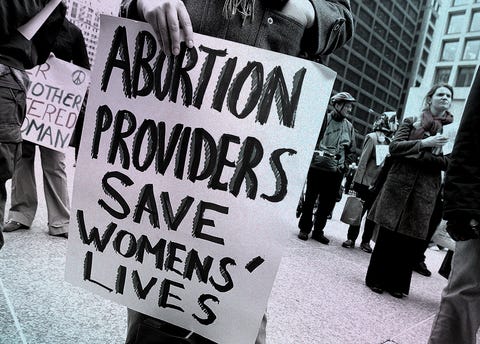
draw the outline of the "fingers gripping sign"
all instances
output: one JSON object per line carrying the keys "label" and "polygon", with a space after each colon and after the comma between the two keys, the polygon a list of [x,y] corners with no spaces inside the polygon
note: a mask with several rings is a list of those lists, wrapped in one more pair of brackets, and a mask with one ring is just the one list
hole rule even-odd
{"label": "fingers gripping sign", "polygon": [[193,31],[190,17],[184,5],[183,1],[179,0],[138,0],[137,5],[138,12],[152,27],[156,34],[162,49],[168,55],[178,55],[180,51],[180,42],[184,39],[188,48],[193,48]]}

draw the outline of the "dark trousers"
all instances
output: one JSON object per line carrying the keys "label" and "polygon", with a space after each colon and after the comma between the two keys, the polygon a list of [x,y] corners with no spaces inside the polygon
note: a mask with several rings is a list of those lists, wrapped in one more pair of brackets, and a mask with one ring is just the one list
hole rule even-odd
{"label": "dark trousers", "polygon": [[0,143],[0,230],[3,230],[5,209],[5,206],[7,198],[7,193],[6,189],[5,184],[8,180],[12,178],[16,163],[19,161],[21,154],[21,143]]}
{"label": "dark trousers", "polygon": [[[335,172],[325,171],[310,167],[307,177],[307,185],[305,193],[305,199],[303,204],[302,213],[299,222],[300,231],[309,234],[311,231],[313,225],[313,233],[321,234],[326,224],[328,215],[334,207],[336,202],[337,194],[343,178],[343,174],[339,172]],[[314,206],[318,197],[318,207],[315,216],[315,220],[312,219]]]}
{"label": "dark trousers", "polygon": [[[127,326],[127,336],[125,344],[216,344],[216,343],[188,330],[138,312],[128,309]],[[264,314],[256,340],[254,344],[266,344],[266,329],[267,319],[266,314]]]}
{"label": "dark trousers", "polygon": [[413,268],[416,258],[413,253],[417,251],[422,244],[423,240],[411,237],[380,227],[378,237],[371,257],[366,276],[366,285],[369,287],[377,287],[390,292],[399,292],[408,295],[409,291]]}
{"label": "dark trousers", "polygon": [[[356,183],[355,182],[354,189],[357,193],[357,196],[363,200],[364,202],[362,210],[362,219],[365,214],[371,207],[376,197],[376,193],[370,191],[368,186]],[[362,237],[362,243],[369,243],[373,235],[375,223],[367,218],[365,222],[365,225]],[[358,237],[360,229],[360,225],[356,226],[350,224],[348,231],[347,238],[355,242]]]}

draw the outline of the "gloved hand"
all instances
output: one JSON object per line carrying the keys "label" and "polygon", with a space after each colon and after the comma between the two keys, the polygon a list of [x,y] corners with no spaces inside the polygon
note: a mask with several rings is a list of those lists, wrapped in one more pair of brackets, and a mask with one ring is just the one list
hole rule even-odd
{"label": "gloved hand", "polygon": [[463,241],[480,238],[480,223],[474,219],[469,221],[457,220],[449,220],[447,223],[446,229],[449,234],[453,240],[458,241]]}

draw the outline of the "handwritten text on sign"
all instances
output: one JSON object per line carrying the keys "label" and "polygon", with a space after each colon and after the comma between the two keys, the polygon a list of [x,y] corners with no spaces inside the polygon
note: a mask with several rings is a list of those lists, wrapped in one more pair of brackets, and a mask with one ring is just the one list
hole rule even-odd
{"label": "handwritten text on sign", "polygon": [[28,71],[31,83],[27,95],[26,118],[22,126],[22,135],[24,139],[55,150],[66,152],[89,82],[89,71],[85,69],[50,56],[46,63]]}
{"label": "handwritten text on sign", "polygon": [[195,35],[196,46],[190,50],[184,47],[178,57],[167,57],[159,48],[153,33],[147,24],[102,16],[100,41],[93,75],[75,181],[66,275],[68,281],[141,312],[191,330],[220,343],[253,343],[271,290],[287,235],[296,229],[294,213],[306,175],[333,84],[335,74],[325,67],[308,61],[201,35]]}

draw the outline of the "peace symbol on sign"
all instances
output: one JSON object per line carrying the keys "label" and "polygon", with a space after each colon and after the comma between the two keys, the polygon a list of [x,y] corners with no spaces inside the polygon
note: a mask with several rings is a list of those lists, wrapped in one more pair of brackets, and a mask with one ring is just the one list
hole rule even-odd
{"label": "peace symbol on sign", "polygon": [[75,85],[79,85],[83,83],[85,81],[86,77],[86,73],[80,70],[77,70],[72,73],[72,80]]}

